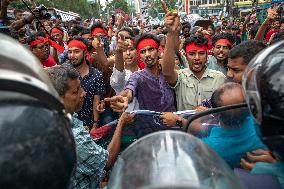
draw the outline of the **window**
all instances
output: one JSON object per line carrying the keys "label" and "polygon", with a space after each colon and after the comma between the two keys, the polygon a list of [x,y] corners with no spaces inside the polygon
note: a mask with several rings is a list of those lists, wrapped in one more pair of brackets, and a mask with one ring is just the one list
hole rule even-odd
{"label": "window", "polygon": [[194,2],[192,1],[190,1],[190,5],[193,5]]}
{"label": "window", "polygon": [[209,4],[212,4],[212,0],[209,0]]}

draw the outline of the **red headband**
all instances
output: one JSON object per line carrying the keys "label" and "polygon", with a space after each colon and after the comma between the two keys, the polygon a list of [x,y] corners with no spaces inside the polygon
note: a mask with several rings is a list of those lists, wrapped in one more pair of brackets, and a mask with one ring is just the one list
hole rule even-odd
{"label": "red headband", "polygon": [[51,30],[51,34],[54,33],[58,33],[62,35],[63,37],[64,33],[62,31],[56,28],[54,28]]}
{"label": "red headband", "polygon": [[185,49],[185,52],[188,53],[192,51],[197,51],[195,50],[203,51],[207,51],[208,50],[208,46],[206,45],[198,45],[194,43],[191,43],[187,45]]}
{"label": "red headband", "polygon": [[140,52],[140,50],[146,47],[150,46],[156,49],[160,48],[159,47],[159,44],[153,39],[147,38],[149,39],[145,39],[141,40],[137,46],[137,50],[139,54]]}
{"label": "red headband", "polygon": [[78,40],[73,40],[68,43],[68,48],[72,48],[75,47],[80,49],[84,51],[87,51],[87,46],[82,42]]}
{"label": "red headband", "polygon": [[232,42],[231,42],[227,39],[219,39],[215,44],[215,45],[220,44],[225,44],[231,46],[233,45]]}
{"label": "red headband", "polygon": [[93,29],[91,33],[93,36],[99,33],[106,35],[108,35],[108,33],[105,29],[101,28],[97,28]]}
{"label": "red headband", "polygon": [[42,37],[38,38],[38,39],[31,42],[30,47],[33,47],[41,43],[45,43],[44,44],[48,42],[48,39]]}

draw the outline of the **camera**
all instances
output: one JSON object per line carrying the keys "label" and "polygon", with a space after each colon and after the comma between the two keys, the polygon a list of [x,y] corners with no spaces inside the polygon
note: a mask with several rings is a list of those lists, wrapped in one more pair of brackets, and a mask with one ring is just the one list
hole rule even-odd
{"label": "camera", "polygon": [[46,19],[47,20],[51,18],[51,14],[49,13],[47,8],[43,5],[39,5],[41,6],[36,7],[36,11],[37,9],[39,11],[39,15],[40,15],[39,19]]}

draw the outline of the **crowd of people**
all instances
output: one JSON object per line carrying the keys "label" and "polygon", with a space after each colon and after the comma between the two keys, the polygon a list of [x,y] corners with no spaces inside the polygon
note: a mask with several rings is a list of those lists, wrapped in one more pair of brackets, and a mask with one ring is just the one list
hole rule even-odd
{"label": "crowd of people", "polygon": [[[29,50],[39,61],[48,74],[64,105],[65,111],[72,115],[72,132],[75,138],[77,158],[76,170],[72,177],[71,188],[100,188],[108,170],[112,168],[120,151],[122,132],[123,128],[133,121],[135,115],[128,113],[137,110],[147,110],[161,112],[161,119],[169,128],[174,126],[185,127],[187,123],[187,119],[177,115],[175,111],[194,110],[199,112],[218,107],[240,103],[244,103],[246,98],[242,87],[243,75],[248,65],[255,56],[270,46],[282,40],[284,35],[284,20],[279,17],[278,6],[268,8],[268,14],[263,23],[259,22],[254,13],[242,18],[235,18],[231,20],[221,19],[214,16],[210,18],[212,24],[205,26],[194,26],[187,22],[182,22],[178,14],[165,9],[166,13],[163,24],[152,26],[150,31],[146,33],[143,21],[134,24],[130,21],[125,21],[123,16],[119,15],[114,22],[113,17],[106,21],[98,19],[80,19],[64,22],[60,16],[40,20],[41,25],[36,18],[39,13],[36,9],[34,13],[23,17],[23,10],[14,10],[15,20],[11,21],[2,20],[7,26],[5,33],[15,39]],[[252,171],[261,169],[257,162],[268,163],[263,167],[280,162],[279,158],[271,153],[258,136],[257,123],[252,116],[244,118],[241,112],[235,112],[234,116],[241,123],[239,128],[231,128],[230,122],[221,121],[215,124],[219,127],[211,128],[205,135],[203,126],[193,124],[189,126],[188,132],[197,136],[219,155],[233,168],[242,168]],[[119,121],[111,141],[106,150],[96,144],[90,134],[96,132],[99,128],[116,119]],[[284,165],[279,165],[276,172],[270,169],[267,173],[276,175],[280,183],[284,188]],[[2,19],[5,11],[10,1],[3,1],[1,5],[1,13]]]}

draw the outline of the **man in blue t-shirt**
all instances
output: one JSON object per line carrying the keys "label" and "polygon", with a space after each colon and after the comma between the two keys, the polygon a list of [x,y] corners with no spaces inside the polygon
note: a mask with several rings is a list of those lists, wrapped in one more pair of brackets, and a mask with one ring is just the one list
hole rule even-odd
{"label": "man in blue t-shirt", "polygon": [[[266,148],[259,138],[255,129],[255,125],[252,117],[250,116],[247,108],[239,108],[241,109],[230,110],[213,116],[217,117],[218,122],[212,124],[212,127],[207,136],[202,138],[202,140],[227,162],[231,167],[239,167],[241,158],[243,158],[246,154],[246,152],[252,151],[258,149],[264,149]],[[213,93],[211,101],[213,107],[219,107],[229,105],[242,103],[245,101],[241,84],[231,83],[226,83],[221,86]]]}

